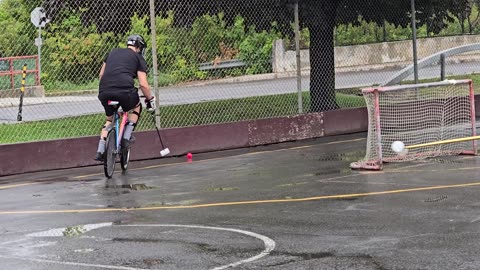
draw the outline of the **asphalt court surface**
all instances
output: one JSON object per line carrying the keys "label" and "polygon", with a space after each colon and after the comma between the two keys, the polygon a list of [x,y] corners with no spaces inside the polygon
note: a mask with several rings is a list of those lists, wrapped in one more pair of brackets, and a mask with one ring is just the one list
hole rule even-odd
{"label": "asphalt court surface", "polygon": [[0,269],[388,269],[480,269],[480,196],[480,157],[467,156],[445,157],[406,163],[388,164],[382,172],[351,171],[349,163],[362,158],[365,152],[365,134],[353,134],[289,143],[195,155],[191,164],[182,157],[133,162],[127,174],[118,173],[107,182],[100,166],[0,177]]}

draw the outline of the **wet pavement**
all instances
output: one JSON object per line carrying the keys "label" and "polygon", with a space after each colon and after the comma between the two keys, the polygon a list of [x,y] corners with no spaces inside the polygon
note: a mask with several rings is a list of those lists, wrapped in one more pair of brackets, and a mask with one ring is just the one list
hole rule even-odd
{"label": "wet pavement", "polygon": [[382,172],[351,171],[348,164],[364,156],[366,142],[364,133],[251,148],[194,155],[192,163],[187,163],[185,157],[178,157],[132,163],[127,174],[118,173],[107,182],[100,166],[27,174],[0,178],[0,269],[7,269],[480,269],[480,179],[480,157],[464,156],[448,157],[407,163],[387,164]]}

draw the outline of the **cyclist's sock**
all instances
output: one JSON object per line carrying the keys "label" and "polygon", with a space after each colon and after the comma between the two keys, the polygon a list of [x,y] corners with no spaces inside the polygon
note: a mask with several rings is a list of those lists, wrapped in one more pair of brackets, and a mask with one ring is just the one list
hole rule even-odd
{"label": "cyclist's sock", "polygon": [[128,122],[128,124],[126,125],[123,138],[127,140],[130,140],[131,137],[136,125],[136,123]]}
{"label": "cyclist's sock", "polygon": [[103,138],[102,137],[99,141],[98,146],[97,153],[102,153],[102,155],[105,151],[106,140]]}

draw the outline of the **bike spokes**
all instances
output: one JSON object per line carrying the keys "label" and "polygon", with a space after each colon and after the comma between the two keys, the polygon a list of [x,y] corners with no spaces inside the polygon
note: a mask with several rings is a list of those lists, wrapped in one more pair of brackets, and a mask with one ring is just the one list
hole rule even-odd
{"label": "bike spokes", "polygon": [[121,165],[122,170],[125,171],[127,170],[129,161],[130,153],[130,145],[128,141],[124,139],[122,139],[121,153],[120,157]]}
{"label": "bike spokes", "polygon": [[115,137],[116,135],[114,130],[113,130],[108,133],[106,144],[105,156],[104,161],[104,170],[105,176],[110,179],[113,175],[115,167],[116,155],[116,142]]}

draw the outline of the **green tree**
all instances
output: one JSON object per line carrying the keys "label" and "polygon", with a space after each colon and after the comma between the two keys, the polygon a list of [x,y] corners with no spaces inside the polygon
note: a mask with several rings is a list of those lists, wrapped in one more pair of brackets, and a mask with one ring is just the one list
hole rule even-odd
{"label": "green tree", "polygon": [[[310,29],[310,52],[311,74],[310,83],[311,105],[310,111],[326,111],[338,108],[335,97],[334,31],[335,27],[338,23],[355,22],[360,14],[367,21],[373,21],[380,25],[386,21],[398,25],[407,26],[410,22],[410,16],[411,10],[410,1],[368,0],[364,1],[352,0],[299,0],[301,21]],[[448,13],[448,9],[453,7],[452,0],[416,0],[416,6],[417,10],[430,9],[429,16],[418,16],[419,23],[429,22],[431,31],[438,33],[443,22],[451,19]],[[455,0],[458,5],[469,0]]]}
{"label": "green tree", "polygon": [[36,48],[34,45],[34,39],[36,38],[37,32],[34,26],[30,21],[31,6],[20,0],[2,0],[0,3],[0,29],[3,29],[0,33],[0,57],[22,56],[27,55],[36,55]]}
{"label": "green tree", "polygon": [[47,87],[51,84],[59,81],[64,82],[71,82],[77,84],[86,83],[98,78],[98,73],[104,58],[108,51],[116,45],[118,41],[113,33],[99,33],[94,24],[84,28],[78,13],[70,13],[65,19],[60,22],[51,23],[45,35],[45,39],[44,50],[49,52],[44,55],[44,73],[42,77]]}

